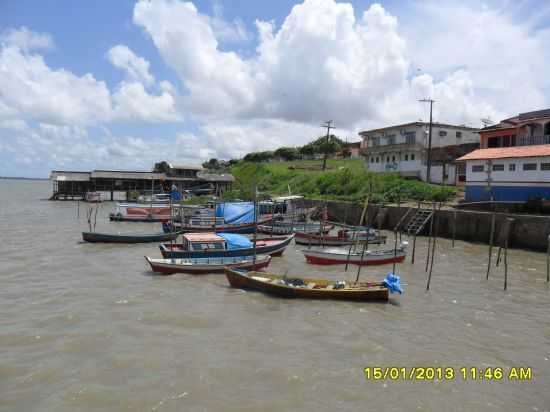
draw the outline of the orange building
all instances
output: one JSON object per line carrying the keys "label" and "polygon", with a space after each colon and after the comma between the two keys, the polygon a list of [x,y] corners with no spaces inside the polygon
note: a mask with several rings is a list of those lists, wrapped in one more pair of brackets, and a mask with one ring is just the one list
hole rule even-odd
{"label": "orange building", "polygon": [[479,131],[480,137],[480,148],[494,148],[533,145],[550,144],[550,109],[546,109],[537,111],[522,113],[517,116],[503,120],[498,124],[489,126],[484,128]]}

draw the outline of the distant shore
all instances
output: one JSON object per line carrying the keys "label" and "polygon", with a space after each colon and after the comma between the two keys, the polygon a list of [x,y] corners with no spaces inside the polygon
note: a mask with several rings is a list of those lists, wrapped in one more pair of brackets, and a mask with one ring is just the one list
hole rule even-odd
{"label": "distant shore", "polygon": [[0,176],[0,180],[41,180],[39,181],[49,180],[49,178],[38,178],[20,177],[14,177],[4,176]]}

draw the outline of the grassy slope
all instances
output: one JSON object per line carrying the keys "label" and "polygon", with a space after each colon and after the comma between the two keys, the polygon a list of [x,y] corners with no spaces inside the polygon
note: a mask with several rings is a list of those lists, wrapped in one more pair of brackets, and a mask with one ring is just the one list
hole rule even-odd
{"label": "grassy slope", "polygon": [[327,172],[295,169],[289,169],[289,166],[319,166],[321,161],[305,161],[258,163],[242,162],[232,167],[231,171],[237,179],[235,189],[230,195],[241,199],[250,198],[252,185],[257,183],[259,191],[272,195],[279,194],[288,194],[288,185],[294,194],[301,194],[311,198],[350,200],[359,200],[365,198],[371,187],[373,200],[383,201],[412,200],[446,200],[454,195],[455,189],[451,187],[431,185],[421,182],[405,180],[395,174],[387,173],[374,173],[366,171],[362,160],[329,160]]}

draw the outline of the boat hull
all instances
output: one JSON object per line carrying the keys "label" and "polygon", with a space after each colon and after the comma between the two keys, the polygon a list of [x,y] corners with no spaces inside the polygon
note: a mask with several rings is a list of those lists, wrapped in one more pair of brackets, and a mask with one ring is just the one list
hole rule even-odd
{"label": "boat hull", "polygon": [[111,234],[92,232],[82,232],[82,237],[85,242],[98,243],[119,243],[123,244],[138,243],[160,242],[174,240],[180,235],[180,233],[174,232],[170,233],[148,234],[129,234],[125,235],[121,234]]}
{"label": "boat hull", "polygon": [[387,253],[375,254],[370,254],[366,253],[362,258],[361,253],[350,254],[349,259],[347,253],[332,253],[331,251],[321,250],[303,250],[303,252],[307,262],[311,264],[325,265],[350,264],[365,266],[380,265],[397,263],[405,261],[406,252],[398,249],[396,253],[392,250]]}
{"label": "boat hull", "polygon": [[[251,272],[241,272],[227,268],[224,272],[229,283],[233,287],[243,289],[256,290],[268,294],[281,297],[288,298],[321,299],[365,301],[387,301],[389,296],[389,292],[387,288],[377,283],[361,283],[356,287],[345,289],[332,289],[300,287],[292,287],[279,283],[284,278],[281,276],[261,273]],[[321,286],[332,282],[324,279],[318,279],[302,278],[301,280],[307,284],[313,284]],[[268,279],[272,281],[264,281],[260,279]]]}
{"label": "boat hull", "polygon": [[[173,246],[168,243],[164,243],[159,246],[163,258],[189,258],[212,257],[239,256],[250,256],[254,254],[254,248],[247,248],[215,250],[196,250],[190,251],[181,249],[181,244],[175,245]],[[258,240],[258,245],[256,248],[256,255],[263,255],[280,256],[293,239],[294,235],[283,237],[276,237],[262,240]]]}
{"label": "boat hull", "polygon": [[[177,273],[183,273],[195,275],[200,275],[218,273],[223,273],[225,268],[244,270],[260,270],[268,266],[271,260],[271,256],[257,256],[255,263],[252,257],[244,257],[240,260],[235,261],[235,259],[227,258],[212,258],[213,262],[209,262],[209,258],[195,259],[153,259],[145,257],[146,261],[150,264],[152,271],[161,274],[167,275]],[[190,262],[186,264],[184,262],[194,260],[198,262]]]}
{"label": "boat hull", "polygon": [[[295,234],[295,243],[300,245],[323,246],[343,246],[355,244],[359,242],[364,243],[366,239],[354,239],[344,238],[336,236],[322,236],[316,234],[303,233],[299,232]],[[380,244],[386,242],[386,236],[375,236],[370,238],[369,239],[369,244]]]}
{"label": "boat hull", "polygon": [[[280,224],[275,223],[274,225],[266,225],[258,224],[258,230],[260,233],[282,235],[294,233],[298,232],[305,233],[319,234],[321,231],[321,226],[318,224],[302,224],[298,223],[294,224]],[[323,233],[328,234],[335,226],[329,225],[323,226]]]}

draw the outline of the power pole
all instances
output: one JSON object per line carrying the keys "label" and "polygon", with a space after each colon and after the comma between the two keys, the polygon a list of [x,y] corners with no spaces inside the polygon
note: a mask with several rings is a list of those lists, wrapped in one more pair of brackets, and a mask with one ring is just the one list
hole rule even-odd
{"label": "power pole", "polygon": [[431,160],[431,156],[432,134],[432,121],[433,103],[436,102],[432,99],[422,99],[418,101],[421,102],[426,103],[430,103],[430,109],[429,132],[428,142],[427,163],[427,175],[426,177],[427,183],[430,183]]}
{"label": "power pole", "polygon": [[323,165],[322,170],[325,171],[326,169],[326,163],[328,155],[328,146],[330,134],[330,129],[335,129],[334,125],[333,127],[332,125],[333,121],[329,120],[324,123],[321,127],[326,127],[327,129],[326,142],[327,148],[326,146],[323,161]]}

